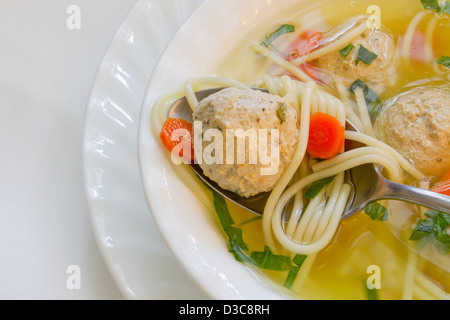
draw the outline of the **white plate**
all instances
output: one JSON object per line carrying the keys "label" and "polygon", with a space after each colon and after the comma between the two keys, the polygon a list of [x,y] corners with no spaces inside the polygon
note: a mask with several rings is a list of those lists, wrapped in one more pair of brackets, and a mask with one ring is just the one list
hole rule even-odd
{"label": "white plate", "polygon": [[177,29],[200,3],[202,0],[141,0],[135,7],[124,22],[111,43],[97,74],[86,115],[83,155],[85,182],[93,229],[102,255],[117,285],[126,299],[203,299],[207,297],[183,272],[161,238],[146,205],[140,180],[137,158],[137,139],[140,108],[151,73],[162,52]]}
{"label": "white plate", "polygon": [[155,220],[170,248],[185,269],[206,292],[216,299],[278,299],[285,298],[280,293],[270,288],[256,278],[246,266],[235,261],[234,257],[228,252],[225,240],[214,220],[188,187],[175,174],[150,129],[150,111],[155,101],[162,95],[183,85],[185,79],[213,75],[220,58],[247,32],[272,15],[286,8],[299,0],[279,0],[275,1],[259,0],[206,0],[183,26],[171,42],[154,71],[142,109],[139,150],[141,163],[141,172],[147,199]]}

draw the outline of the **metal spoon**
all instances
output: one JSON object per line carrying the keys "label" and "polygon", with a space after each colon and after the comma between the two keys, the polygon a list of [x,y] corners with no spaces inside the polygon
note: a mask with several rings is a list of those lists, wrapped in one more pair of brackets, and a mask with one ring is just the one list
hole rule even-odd
{"label": "metal spoon", "polygon": [[[393,182],[385,178],[380,171],[380,166],[372,164],[365,164],[349,170],[350,180],[353,187],[354,195],[342,219],[348,218],[357,213],[372,203],[381,200],[400,200],[416,204],[450,214],[450,197],[430,191],[403,184]],[[357,129],[347,120],[346,125],[346,130],[357,131]],[[357,146],[352,142],[347,141],[346,149],[353,149]]]}
{"label": "metal spoon", "polygon": [[[444,212],[450,213],[450,197],[433,192],[406,185],[395,183],[383,177],[380,173],[379,169],[372,164],[367,164],[349,170],[350,181],[353,187],[353,196],[351,201],[349,201],[347,210],[343,215],[342,219],[346,219],[360,211],[373,202],[386,199],[407,201]],[[193,163],[192,167],[201,180],[211,188],[229,200],[245,209],[258,215],[263,215],[264,208],[270,193],[262,193],[249,198],[243,198],[232,192],[223,189],[216,183],[205,176],[199,165]],[[180,118],[192,122],[192,111],[185,97],[176,101],[170,109],[168,116],[172,118]],[[196,92],[197,99],[200,101],[210,95],[225,88],[213,88]],[[355,127],[348,121],[346,122],[347,130],[357,131]],[[263,88],[257,90],[266,91]]]}

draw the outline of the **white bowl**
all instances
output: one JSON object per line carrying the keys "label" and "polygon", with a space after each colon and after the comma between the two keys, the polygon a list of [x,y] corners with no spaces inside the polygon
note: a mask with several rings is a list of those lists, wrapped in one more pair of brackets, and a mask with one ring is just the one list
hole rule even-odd
{"label": "white bowl", "polygon": [[168,246],[184,269],[203,290],[214,299],[285,299],[286,295],[262,282],[243,264],[236,261],[228,251],[226,240],[217,224],[193,193],[176,175],[151,131],[150,115],[153,104],[160,96],[181,86],[187,79],[214,74],[219,61],[247,32],[278,12],[300,1],[298,0],[279,0],[275,1],[265,0],[207,0],[193,14],[174,37],[154,70],[142,108],[139,137],[139,157],[142,180],[148,205],[156,223]]}

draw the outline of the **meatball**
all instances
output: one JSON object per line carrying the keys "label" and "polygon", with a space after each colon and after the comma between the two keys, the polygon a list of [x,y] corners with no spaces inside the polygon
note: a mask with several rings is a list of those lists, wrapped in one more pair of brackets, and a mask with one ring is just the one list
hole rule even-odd
{"label": "meatball", "polygon": [[[205,161],[198,161],[205,175],[218,184],[222,188],[233,192],[243,197],[250,197],[263,192],[271,191],[294,156],[299,138],[299,128],[297,112],[284,98],[257,90],[243,90],[235,88],[227,88],[202,100],[193,115],[194,121],[202,121],[202,136],[206,137],[208,130],[215,129],[214,131],[222,133],[223,153],[222,162],[209,164]],[[237,136],[253,132],[258,135],[258,144],[245,139],[245,149],[243,146],[242,137],[239,141]],[[275,163],[260,160],[259,149],[264,146],[267,150],[266,157],[274,157]],[[215,140],[208,141],[204,138],[201,143],[203,159],[206,150]],[[276,170],[268,174],[267,170],[276,164]],[[265,140],[259,138],[261,131],[267,136]],[[257,155],[257,161],[250,161],[253,155]],[[194,148],[198,147],[199,142],[194,141]],[[271,154],[271,150],[277,150],[276,154]],[[244,152],[245,164],[241,159]]]}
{"label": "meatball", "polygon": [[411,160],[420,171],[429,176],[442,176],[450,167],[450,88],[446,87],[422,86],[396,96],[384,105],[376,122],[377,133],[380,139],[393,147],[405,157]]}
{"label": "meatball", "polygon": [[[353,40],[352,44],[354,47],[346,57],[338,51],[329,54],[323,57],[318,59],[318,66],[323,69],[327,70],[335,78],[340,80],[348,87],[355,81],[359,79],[369,85],[373,90],[379,94],[385,90],[385,88],[393,84],[396,78],[396,72],[394,63],[396,52],[396,46],[392,36],[388,33],[382,30],[368,30],[360,36]],[[358,56],[361,46],[378,56],[369,64],[359,60]]]}

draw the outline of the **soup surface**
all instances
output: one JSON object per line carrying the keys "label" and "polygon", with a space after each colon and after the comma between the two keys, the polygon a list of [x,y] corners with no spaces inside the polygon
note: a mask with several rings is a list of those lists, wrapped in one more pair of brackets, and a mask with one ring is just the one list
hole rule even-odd
{"label": "soup surface", "polygon": [[[422,217],[424,210],[415,206],[391,201],[384,204],[390,213],[387,221],[373,220],[368,214],[362,213],[341,222],[333,240],[324,250],[306,259],[302,265],[296,281],[286,294],[310,299],[447,299],[450,288],[449,265],[449,252],[438,251],[431,243],[419,248],[416,242],[408,239]],[[425,10],[420,0],[380,0],[364,1],[335,0],[331,1],[318,1],[308,6],[302,4],[287,11],[248,33],[222,61],[218,69],[217,75],[251,84],[265,75],[280,76],[286,72],[253,49],[254,43],[263,40],[281,25],[291,25],[302,32],[313,30],[328,36],[339,26],[353,18],[363,15],[372,17],[372,23],[379,23],[380,28],[392,37],[392,44],[389,44],[395,70],[391,73],[384,70],[377,82],[380,86],[373,87],[382,103],[409,89],[419,86],[446,86],[450,77],[450,69],[435,62],[441,57],[450,55],[450,16],[433,10]],[[248,247],[248,252],[264,251],[265,242],[261,220],[255,220],[253,215],[228,202],[229,209],[236,226],[242,229],[244,240]],[[327,77],[333,77],[333,69],[319,60],[311,64],[326,90],[336,96],[340,96],[332,82],[327,82]],[[285,286],[290,271],[268,271],[263,268],[254,273],[266,280],[273,281],[281,287]],[[282,35],[274,44],[280,52],[293,41],[288,35]],[[342,66],[343,57],[337,54],[326,62],[335,63],[336,73]],[[441,177],[428,174],[425,184],[431,185]],[[407,177],[407,182],[418,186],[425,182]],[[365,82],[370,81],[371,74],[376,75],[369,69]],[[405,39],[410,45],[409,50],[403,47]],[[320,78],[321,71],[325,77]]]}

